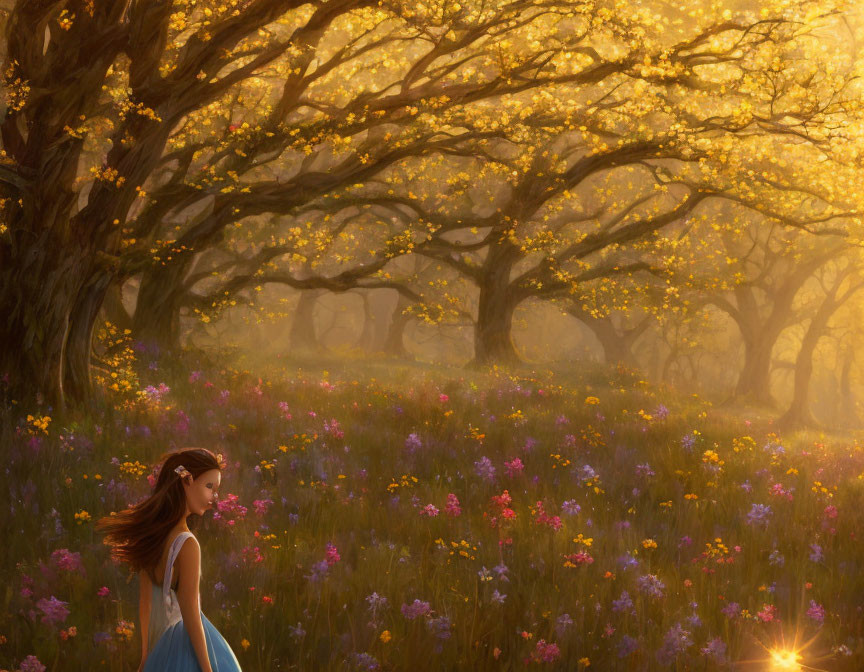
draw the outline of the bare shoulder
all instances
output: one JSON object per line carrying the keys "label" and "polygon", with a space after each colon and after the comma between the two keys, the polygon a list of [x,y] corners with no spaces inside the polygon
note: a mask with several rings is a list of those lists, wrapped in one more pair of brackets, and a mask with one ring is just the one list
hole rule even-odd
{"label": "bare shoulder", "polygon": [[181,542],[177,557],[181,559],[184,555],[186,556],[200,554],[200,546],[197,539],[194,535],[190,534]]}

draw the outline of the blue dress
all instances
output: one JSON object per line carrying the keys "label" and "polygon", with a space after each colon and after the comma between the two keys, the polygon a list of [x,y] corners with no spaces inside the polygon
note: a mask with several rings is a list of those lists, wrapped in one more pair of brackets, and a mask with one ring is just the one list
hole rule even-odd
{"label": "blue dress", "polygon": [[[174,561],[181,547],[186,539],[193,536],[191,532],[181,532],[173,541],[169,550],[162,586],[153,585],[150,616],[148,644],[148,655],[142,672],[202,672],[189,636],[184,625],[175,591],[170,588]],[[209,660],[214,672],[242,672],[236,656],[224,638],[201,611],[201,617]]]}

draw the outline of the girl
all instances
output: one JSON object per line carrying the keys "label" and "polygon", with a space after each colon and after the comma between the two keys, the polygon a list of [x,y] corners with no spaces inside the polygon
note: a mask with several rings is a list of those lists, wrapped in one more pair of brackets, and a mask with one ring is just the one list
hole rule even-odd
{"label": "girl", "polygon": [[133,507],[100,519],[95,527],[106,534],[106,544],[112,545],[112,556],[138,572],[140,584],[139,604],[142,644],[142,659],[138,672],[242,672],[236,657],[223,637],[201,611],[199,596],[200,566],[200,546],[187,525],[189,515],[202,515],[213,506],[221,483],[222,457],[206,449],[190,448],[161,456],[163,461],[152,495]]}

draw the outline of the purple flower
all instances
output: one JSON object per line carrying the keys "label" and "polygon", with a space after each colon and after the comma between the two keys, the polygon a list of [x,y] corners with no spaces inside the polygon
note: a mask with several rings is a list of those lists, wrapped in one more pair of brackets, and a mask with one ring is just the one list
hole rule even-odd
{"label": "purple flower", "polygon": [[769,556],[769,564],[773,566],[783,567],[785,562],[784,556],[780,553],[779,549],[775,548]]}
{"label": "purple flower", "polygon": [[556,633],[559,638],[562,638],[567,629],[572,625],[573,625],[573,621],[569,614],[565,613],[557,618],[555,627]]}
{"label": "purple flower", "polygon": [[430,603],[416,599],[415,599],[413,603],[409,605],[403,603],[401,607],[401,612],[404,617],[410,620],[413,620],[430,612],[431,608]]}
{"label": "purple flower", "polygon": [[56,597],[52,596],[48,599],[42,598],[36,604],[37,608],[43,612],[43,616],[41,622],[52,625],[64,622],[70,612],[67,608],[68,602],[59,601]]}
{"label": "purple flower", "polygon": [[358,653],[356,652],[352,654],[353,656],[353,665],[355,669],[362,670],[372,671],[380,669],[380,665],[376,658],[366,652]]}
{"label": "purple flower", "polygon": [[644,463],[636,466],[635,470],[637,477],[645,478],[656,475],[655,473],[649,464]]}
{"label": "purple flower", "polygon": [[692,450],[695,444],[695,435],[692,433],[687,433],[681,440],[681,444],[688,452]]}
{"label": "purple flower", "polygon": [[722,664],[725,662],[726,647],[725,643],[719,636],[708,641],[704,647],[700,649],[701,653],[715,663]]}
{"label": "purple flower", "polygon": [[625,589],[618,600],[613,600],[612,607],[613,612],[632,611],[634,604],[628,592]]}
{"label": "purple flower", "polygon": [[746,517],[747,523],[751,525],[767,526],[773,513],[770,507],[771,506],[753,503]]}
{"label": "purple flower", "polygon": [[218,591],[219,592],[223,592],[227,591],[227,588],[221,581],[214,584],[214,590]]}
{"label": "purple flower", "polygon": [[388,603],[388,599],[384,596],[378,595],[377,592],[374,592],[365,598],[368,604],[368,609],[374,613],[378,610],[386,607]]}
{"label": "purple flower", "polygon": [[652,415],[656,418],[661,420],[667,418],[669,414],[668,408],[664,405],[660,404],[655,410]]}
{"label": "purple flower", "polygon": [[494,604],[503,604],[507,596],[506,594],[501,594],[496,588],[491,597],[491,602]]}
{"label": "purple flower", "polygon": [[301,623],[299,621],[296,626],[288,625],[289,634],[292,638],[296,640],[300,640],[304,638],[306,634],[306,632],[302,627]]}
{"label": "purple flower", "polygon": [[627,635],[623,635],[616,648],[616,651],[618,658],[626,658],[636,651],[639,647],[638,640]]}
{"label": "purple flower", "polygon": [[665,585],[655,574],[647,574],[637,578],[637,587],[642,593],[655,598],[662,598]]}
{"label": "purple flower", "polygon": [[814,600],[810,600],[809,607],[806,613],[809,618],[820,625],[823,624],[825,616],[825,610],[823,606],[819,604]]}
{"label": "purple flower", "polygon": [[734,619],[738,617],[741,611],[740,606],[737,602],[730,602],[729,604],[721,609],[721,613],[723,613],[729,620]]}
{"label": "purple flower", "polygon": [[811,552],[808,558],[813,562],[818,563],[824,561],[824,556],[823,551],[821,546],[817,544],[811,544],[810,546]]}
{"label": "purple flower", "polygon": [[656,653],[656,657],[659,663],[663,665],[669,665],[673,663],[679,655],[685,652],[693,644],[689,631],[683,629],[680,624],[676,624],[665,634],[662,646]]}
{"label": "purple flower", "polygon": [[494,572],[498,575],[497,577],[500,581],[507,582],[510,580],[507,576],[509,569],[505,564],[502,563],[492,568]]}
{"label": "purple flower", "polygon": [[311,583],[316,583],[326,578],[329,566],[329,562],[325,559],[313,564],[311,568],[311,573],[305,576]]}
{"label": "purple flower", "polygon": [[639,565],[639,560],[629,555],[626,555],[618,557],[617,564],[621,571],[625,571],[629,569],[636,569]]}
{"label": "purple flower", "polygon": [[496,470],[490,459],[484,455],[478,462],[474,462],[475,472],[478,476],[487,480],[494,480],[495,476]]}
{"label": "purple flower", "polygon": [[448,617],[444,616],[438,616],[427,620],[426,626],[436,639],[449,639],[451,635],[451,623]]}
{"label": "purple flower", "polygon": [[569,515],[577,515],[581,510],[581,506],[574,500],[565,500],[562,504],[562,513]]}
{"label": "purple flower", "polygon": [[46,666],[41,663],[35,655],[29,655],[22,660],[19,666],[20,672],[45,672]]}
{"label": "purple flower", "polygon": [[416,433],[412,433],[405,439],[405,447],[409,452],[413,452],[419,449],[422,445],[421,441],[419,437]]}

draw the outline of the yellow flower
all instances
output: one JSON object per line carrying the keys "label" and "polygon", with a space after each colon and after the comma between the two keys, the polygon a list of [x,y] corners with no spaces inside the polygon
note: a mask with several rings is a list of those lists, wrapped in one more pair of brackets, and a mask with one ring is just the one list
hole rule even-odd
{"label": "yellow flower", "polygon": [[583,657],[578,660],[578,664],[583,667],[589,667],[591,664],[590,659],[587,657]]}
{"label": "yellow flower", "polygon": [[247,638],[243,638],[240,644],[244,651],[248,649],[250,645],[250,643]]}
{"label": "yellow flower", "polygon": [[387,643],[392,639],[391,634],[389,630],[385,630],[381,633],[380,637],[380,641],[383,643]]}
{"label": "yellow flower", "polygon": [[48,426],[51,421],[51,416],[35,416],[27,414],[27,421],[30,425],[29,432],[31,434],[36,434],[40,431],[45,434],[48,434]]}
{"label": "yellow flower", "polygon": [[657,544],[653,539],[649,538],[646,539],[642,541],[642,545],[644,549],[655,549],[657,548]]}
{"label": "yellow flower", "polygon": [[596,405],[600,403],[599,399],[597,397],[593,396],[587,396],[584,403],[588,405]]}
{"label": "yellow flower", "polygon": [[81,510],[80,512],[73,514],[77,524],[81,524],[85,522],[90,520],[91,518],[90,514],[85,510]]}

